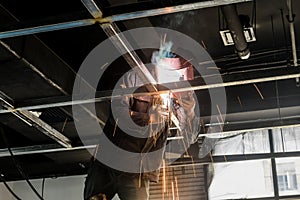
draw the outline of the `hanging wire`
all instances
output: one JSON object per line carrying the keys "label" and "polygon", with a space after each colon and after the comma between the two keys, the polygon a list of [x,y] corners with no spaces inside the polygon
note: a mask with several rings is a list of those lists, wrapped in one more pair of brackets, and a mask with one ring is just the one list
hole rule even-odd
{"label": "hanging wire", "polygon": [[0,131],[4,142],[11,156],[12,161],[13,161],[18,171],[22,177],[23,178],[24,178],[27,183],[32,190],[40,200],[44,200],[43,198],[37,191],[29,180],[28,176],[27,175],[23,170],[20,164],[16,158],[15,157],[11,149],[4,132],[3,128],[0,128]]}
{"label": "hanging wire", "polygon": [[43,178],[42,181],[41,196],[44,198],[44,194],[45,182],[45,178]]}

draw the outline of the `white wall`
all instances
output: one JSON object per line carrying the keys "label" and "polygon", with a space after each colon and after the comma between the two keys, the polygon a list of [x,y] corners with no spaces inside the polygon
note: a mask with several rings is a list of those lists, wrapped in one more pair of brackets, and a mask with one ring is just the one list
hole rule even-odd
{"label": "white wall", "polygon": [[[44,196],[44,200],[60,200],[64,199],[81,200],[83,199],[83,188],[85,176],[74,176],[70,177],[62,177],[54,179],[45,179]],[[8,182],[13,191],[23,200],[39,200],[34,193],[30,188],[25,181],[18,181],[14,182]],[[0,185],[0,200],[14,200],[14,197],[10,194],[2,183]],[[37,190],[41,195],[42,182],[42,178],[37,180],[30,180]]]}
{"label": "white wall", "polygon": [[[83,200],[83,191],[84,187],[85,175],[83,176],[79,176],[61,177],[53,179],[50,178],[45,180],[44,193],[44,199],[47,200],[66,200],[64,199],[73,200]],[[26,182],[27,181],[18,181],[14,182],[9,182],[8,184],[17,195],[23,200],[39,200],[38,198],[30,188]],[[10,194],[6,188],[3,183],[0,183],[0,200],[15,200],[15,198]],[[41,194],[42,186],[42,179],[37,179],[35,180],[31,180],[31,182],[39,193]],[[116,194],[113,200],[119,200]]]}

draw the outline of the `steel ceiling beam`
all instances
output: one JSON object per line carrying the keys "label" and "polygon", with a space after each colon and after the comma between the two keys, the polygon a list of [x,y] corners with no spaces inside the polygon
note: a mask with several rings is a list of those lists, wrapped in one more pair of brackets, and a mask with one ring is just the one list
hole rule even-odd
{"label": "steel ceiling beam", "polygon": [[[67,91],[62,87],[55,82],[44,73],[40,70],[34,65],[32,64],[26,59],[22,57],[8,45],[2,41],[0,41],[0,45],[1,45],[7,50],[11,53],[17,58],[21,60],[32,70],[36,73],[48,83],[55,88],[59,90],[62,94],[67,95],[69,95]],[[95,115],[88,109],[86,107],[82,106],[82,109],[87,113],[93,118],[97,120],[100,124],[104,125],[105,123]],[[2,110],[2,111],[6,112],[3,110]],[[0,110],[1,112],[1,108]]]}
{"label": "steel ceiling beam", "polygon": [[[14,115],[30,126],[32,126],[39,130],[43,133],[57,142],[63,146],[63,147],[70,148],[72,147],[70,139],[69,139],[61,133],[39,118],[29,111],[25,110],[14,110],[11,99],[7,99],[7,95],[0,95],[0,103],[2,103],[2,105],[1,106],[8,110]],[[1,94],[3,94],[2,91]]]}
{"label": "steel ceiling beam", "polygon": [[249,2],[253,0],[220,0],[206,1],[175,6],[168,7],[134,12],[115,15],[109,16],[102,19],[102,11],[101,13],[97,11],[97,7],[95,3],[92,3],[87,0],[82,0],[84,4],[95,19],[86,19],[74,21],[59,23],[55,24],[43,25],[35,27],[31,27],[20,29],[2,32],[0,32],[0,39],[9,38],[34,34],[53,31],[68,29],[72,28],[81,27],[92,25],[98,22],[101,23],[113,22],[129,20],[154,16],[174,13],[200,9],[219,6],[224,5],[239,3]]}
{"label": "steel ceiling beam", "polygon": [[67,29],[80,27],[92,25],[96,23],[98,21],[94,19],[83,19],[85,20],[80,20],[67,22],[59,23],[55,24],[43,25],[35,27],[32,27],[15,30],[0,32],[0,39],[10,38],[20,36],[30,35],[40,33],[54,31]]}
{"label": "steel ceiling beam", "polygon": [[155,16],[168,14],[181,12],[195,10],[206,8],[219,6],[231,4],[249,2],[253,0],[213,0],[211,1],[205,1],[193,3],[167,7],[141,11],[134,12],[122,14],[113,15],[102,19],[101,21],[106,22],[113,22],[129,20],[141,18],[143,18]]}
{"label": "steel ceiling beam", "polygon": [[[264,73],[259,73],[256,77],[252,74],[256,73],[257,75],[257,71],[244,74],[244,76],[237,76],[241,80],[232,81],[237,78],[235,74],[227,75],[222,76],[224,83],[207,85],[205,84],[197,85],[197,80],[191,82],[184,81],[176,84],[176,85],[172,84],[168,85],[169,90],[161,91],[162,93],[171,91],[174,92],[180,91],[203,90],[217,88],[222,87],[226,87],[251,84],[255,83],[259,83],[291,79],[295,78],[300,77],[300,68],[289,67],[285,67],[282,69],[275,69],[267,71]],[[24,104],[19,107],[16,107],[15,110],[34,110],[55,107],[61,107],[68,106],[101,102],[107,100],[116,98],[120,98],[120,95],[112,96],[112,91],[101,91],[96,93],[96,98],[90,99],[75,100],[73,101],[71,96],[49,98],[46,100],[44,99],[40,101],[38,100]],[[123,95],[121,96],[132,96],[132,89],[123,89],[115,93]],[[0,109],[0,113],[9,113],[10,111]],[[152,93],[136,93],[136,95],[148,95]],[[248,79],[243,79],[243,77],[251,77]]]}
{"label": "steel ceiling beam", "polygon": [[[15,156],[25,155],[36,154],[52,153],[61,152],[74,151],[79,150],[92,149],[96,148],[96,145],[81,146],[77,147],[66,148],[62,148],[58,145],[54,144],[51,144],[47,145],[41,145],[31,146],[21,147],[11,148],[12,151]],[[11,156],[7,148],[4,149],[0,149],[0,157],[6,157]]]}

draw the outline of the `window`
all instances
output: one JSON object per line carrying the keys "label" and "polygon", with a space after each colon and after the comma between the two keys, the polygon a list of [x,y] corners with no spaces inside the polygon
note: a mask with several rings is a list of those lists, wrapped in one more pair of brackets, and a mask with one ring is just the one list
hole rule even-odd
{"label": "window", "polygon": [[276,159],[277,179],[278,183],[279,195],[299,195],[300,193],[300,176],[299,172],[300,168],[300,158],[296,157],[289,157],[287,158],[278,158]]}

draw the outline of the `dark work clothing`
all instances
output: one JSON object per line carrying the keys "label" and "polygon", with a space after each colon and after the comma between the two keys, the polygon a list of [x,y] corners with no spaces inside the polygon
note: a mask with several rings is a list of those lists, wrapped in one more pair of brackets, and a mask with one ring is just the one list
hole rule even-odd
{"label": "dark work clothing", "polygon": [[[104,133],[109,140],[118,147],[129,152],[138,153],[144,153],[155,152],[154,156],[150,157],[141,157],[141,161],[140,170],[135,173],[117,171],[97,162],[97,166],[91,167],[85,184],[85,200],[88,200],[90,197],[99,193],[105,194],[109,199],[117,193],[122,200],[147,200],[149,195],[149,181],[158,182],[159,170],[161,166],[166,145],[170,121],[169,116],[163,116],[158,112],[159,110],[155,103],[157,97],[150,96],[121,97],[116,104],[112,104],[112,110],[104,128]],[[179,121],[180,129],[193,134],[196,130],[193,130],[195,118],[189,118],[186,111],[177,103],[172,101],[170,110],[175,114]],[[144,85],[135,73],[127,73],[124,77],[122,85],[128,87],[137,87]],[[145,87],[140,87],[139,92],[147,91]],[[125,120],[130,115],[132,124]],[[186,131],[188,122],[191,125],[190,130]],[[128,185],[128,189],[122,188],[123,185]],[[126,161],[130,163],[130,158]],[[155,169],[150,171],[146,169]],[[137,137],[142,135],[143,138]],[[136,183],[144,183],[140,185]],[[102,151],[100,146],[99,151]],[[183,134],[184,136],[189,134]]]}
{"label": "dark work clothing", "polygon": [[88,176],[85,183],[93,183],[89,185],[85,185],[85,189],[84,193],[85,193],[84,199],[87,200],[92,196],[96,196],[97,195],[101,196],[104,194],[107,200],[112,199],[117,193],[121,200],[148,200],[149,192],[149,188],[150,180],[142,178],[134,177],[128,174],[122,173],[103,165],[97,161],[94,161],[88,172]]}

